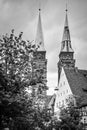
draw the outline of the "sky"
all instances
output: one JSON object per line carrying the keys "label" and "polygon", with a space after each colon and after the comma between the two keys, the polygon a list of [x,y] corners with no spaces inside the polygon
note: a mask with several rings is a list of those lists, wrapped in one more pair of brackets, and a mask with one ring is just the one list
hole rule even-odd
{"label": "sky", "polygon": [[66,4],[67,2],[68,13],[69,29],[70,27],[71,41],[72,47],[74,51],[74,57],[76,60],[76,67],[80,68],[81,69],[87,69],[87,0],[0,0],[0,35],[7,34],[5,33],[10,33],[11,29],[15,29],[15,34],[19,34],[22,30],[24,34],[24,39],[32,41],[33,40],[35,40],[38,18],[38,13],[39,6],[41,7],[42,11],[41,10],[41,15],[43,31],[45,47],[47,53],[46,57],[48,62],[47,65],[47,78],[48,82],[47,84],[49,88],[48,94],[50,94],[50,95],[54,93],[54,90],[57,85],[58,79],[58,68],[57,70],[58,56],[60,51],[62,38],[64,25]]}

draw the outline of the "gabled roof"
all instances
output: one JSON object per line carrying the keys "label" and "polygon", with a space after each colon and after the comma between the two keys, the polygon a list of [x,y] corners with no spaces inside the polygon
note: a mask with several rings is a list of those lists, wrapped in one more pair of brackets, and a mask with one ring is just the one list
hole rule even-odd
{"label": "gabled roof", "polygon": [[86,101],[85,103],[87,104],[87,77],[84,76],[84,74],[87,74],[87,70],[80,70],[76,68],[64,68],[65,73],[69,84],[73,94],[74,95],[78,97],[83,97],[84,101]]}
{"label": "gabled roof", "polygon": [[87,70],[83,70],[79,69],[79,73],[83,74],[86,79],[87,77]]}

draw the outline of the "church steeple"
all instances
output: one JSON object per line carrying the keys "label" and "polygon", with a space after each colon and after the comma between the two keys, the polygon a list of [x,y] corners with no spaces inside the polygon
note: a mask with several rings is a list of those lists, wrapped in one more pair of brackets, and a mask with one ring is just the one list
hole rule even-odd
{"label": "church steeple", "polygon": [[42,28],[41,15],[41,9],[39,9],[39,16],[38,21],[37,30],[35,42],[36,46],[38,49],[37,51],[45,51],[44,44],[43,32]]}
{"label": "church steeple", "polygon": [[[39,9],[39,15],[37,29],[35,42],[37,49],[37,50],[33,52],[33,72],[35,76],[35,80],[37,78],[41,81],[38,81],[42,83],[37,83],[35,90],[36,95],[38,96],[38,94],[46,96],[44,95],[46,95],[47,85],[47,62],[46,55],[46,51],[44,47],[44,41],[42,28],[41,15],[41,9]],[[44,85],[41,85],[42,84]]]}
{"label": "church steeple", "polygon": [[67,11],[68,11],[66,7],[66,11],[65,22],[63,34],[61,46],[61,51],[64,52],[73,52],[73,50],[71,44],[70,31],[69,31],[68,18]]}
{"label": "church steeple", "polygon": [[58,70],[58,83],[59,81],[62,67],[66,67],[70,69],[71,68],[75,67],[75,61],[73,57],[74,52],[71,45],[70,30],[69,31],[68,18],[67,11],[68,11],[66,7],[66,12],[65,21],[63,35],[61,45],[61,50],[59,55]]}

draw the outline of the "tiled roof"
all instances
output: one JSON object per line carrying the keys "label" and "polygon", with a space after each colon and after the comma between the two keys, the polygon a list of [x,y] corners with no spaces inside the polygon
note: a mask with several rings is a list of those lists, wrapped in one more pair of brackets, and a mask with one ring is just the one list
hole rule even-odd
{"label": "tiled roof", "polygon": [[73,94],[74,95],[78,97],[84,97],[83,100],[84,98],[83,103],[85,100],[86,105],[87,103],[87,80],[86,73],[87,75],[87,70],[80,70],[76,68],[69,68],[71,69],[67,68],[64,68],[65,73],[69,84]]}
{"label": "tiled roof", "polygon": [[83,70],[79,69],[78,71],[84,75],[87,75],[87,70]]}
{"label": "tiled roof", "polygon": [[85,95],[82,99],[80,105],[79,103],[80,107],[87,106],[87,95]]}
{"label": "tiled roof", "polygon": [[80,70],[79,68],[79,73],[81,73],[86,79],[87,77],[87,70]]}

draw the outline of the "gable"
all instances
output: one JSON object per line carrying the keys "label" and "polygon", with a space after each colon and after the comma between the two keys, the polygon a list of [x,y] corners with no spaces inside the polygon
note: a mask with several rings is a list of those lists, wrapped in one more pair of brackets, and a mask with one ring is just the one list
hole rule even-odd
{"label": "gable", "polygon": [[66,105],[66,100],[69,96],[73,94],[69,84],[64,70],[62,66],[62,69],[59,82],[58,87],[58,91],[56,93],[56,97],[54,109],[55,112],[58,111],[59,107],[63,106],[61,105]]}
{"label": "gable", "polygon": [[[63,92],[61,91],[65,90],[63,91],[68,91],[70,95],[71,93],[72,95],[72,90],[71,89],[68,81],[63,67],[62,66],[61,76],[60,74],[60,79],[58,87],[59,91]],[[65,92],[65,96],[67,96],[67,92]],[[63,96],[64,96],[64,95],[63,94]]]}
{"label": "gable", "polygon": [[86,74],[87,76],[87,71],[77,69],[77,68],[68,69],[64,68],[65,73],[68,81],[73,94],[76,98],[77,99],[81,100],[80,101],[78,105],[82,106],[83,105],[87,105],[87,79]]}

